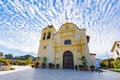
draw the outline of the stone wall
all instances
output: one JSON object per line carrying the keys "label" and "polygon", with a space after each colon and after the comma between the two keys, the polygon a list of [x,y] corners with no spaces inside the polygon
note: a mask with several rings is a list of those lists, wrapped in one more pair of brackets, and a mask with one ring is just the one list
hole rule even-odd
{"label": "stone wall", "polygon": [[10,70],[11,68],[11,66],[0,66],[0,70]]}

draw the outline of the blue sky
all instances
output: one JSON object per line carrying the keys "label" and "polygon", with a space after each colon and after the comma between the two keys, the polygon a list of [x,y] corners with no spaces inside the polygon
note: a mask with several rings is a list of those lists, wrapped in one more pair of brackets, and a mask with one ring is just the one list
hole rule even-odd
{"label": "blue sky", "polygon": [[73,22],[75,24],[80,28],[84,27],[87,31],[86,33],[91,36],[89,47],[91,53],[95,53],[97,54],[96,58],[106,58],[106,52],[110,58],[113,55],[110,51],[113,45],[114,41],[120,41],[120,1],[118,0],[0,0],[0,51],[7,54],[10,53],[17,55],[31,54],[35,56],[37,55],[41,33],[41,30],[48,25],[53,24],[56,29],[59,29],[60,26],[66,22],[67,17],[69,22]]}

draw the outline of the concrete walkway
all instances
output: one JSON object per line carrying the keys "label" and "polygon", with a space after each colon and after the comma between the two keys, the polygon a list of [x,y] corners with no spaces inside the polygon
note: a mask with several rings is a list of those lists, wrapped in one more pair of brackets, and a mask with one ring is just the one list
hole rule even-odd
{"label": "concrete walkway", "polygon": [[14,72],[20,71],[32,68],[29,66],[12,66],[11,67],[16,69],[14,70],[2,71],[0,71],[0,75],[5,74],[6,74]]}
{"label": "concrete walkway", "polygon": [[12,73],[5,75],[7,74],[1,75],[0,76],[0,80],[120,80],[120,73],[113,72],[105,70],[103,73],[99,73],[88,71],[81,71],[77,70],[76,72],[76,70],[66,69],[57,69],[59,70],[55,69],[36,69],[30,68],[30,69],[19,71]]}

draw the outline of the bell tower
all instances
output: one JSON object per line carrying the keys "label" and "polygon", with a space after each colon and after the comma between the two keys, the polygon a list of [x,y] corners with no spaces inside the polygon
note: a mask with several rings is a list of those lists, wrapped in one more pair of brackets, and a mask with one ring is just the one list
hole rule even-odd
{"label": "bell tower", "polygon": [[[38,53],[38,57],[42,58],[45,57],[47,58],[47,61],[52,61],[50,62],[54,61],[49,59],[53,59],[49,57],[50,55],[52,52],[53,54],[53,48],[51,47],[53,44],[52,45],[53,41],[53,37],[56,32],[57,32],[53,25],[49,25],[43,29],[42,32],[40,41]],[[52,56],[53,56],[55,55],[51,55]]]}

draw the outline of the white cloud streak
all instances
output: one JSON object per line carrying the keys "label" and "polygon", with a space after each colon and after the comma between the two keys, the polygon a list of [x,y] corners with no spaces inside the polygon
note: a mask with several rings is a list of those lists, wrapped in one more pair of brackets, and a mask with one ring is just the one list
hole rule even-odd
{"label": "white cloud streak", "polygon": [[41,1],[37,0],[24,1],[16,0],[13,1],[9,0],[6,2],[0,0],[0,4],[2,5],[0,8],[0,45],[2,45],[6,47],[11,48],[17,49],[26,52],[32,52],[30,51],[37,53],[39,42],[41,30],[49,24],[53,24],[57,30],[60,26],[67,21],[66,17],[70,18],[68,20],[69,22],[73,22],[75,24],[80,28],[84,27],[85,28],[87,29],[87,34],[91,36],[90,43],[89,42],[90,51],[99,55],[105,55],[106,52],[110,52],[110,48],[111,49],[114,42],[120,40],[119,33],[120,35],[120,27],[119,29],[120,23],[120,2],[117,0],[88,0],[90,1],[82,0],[45,0]]}

